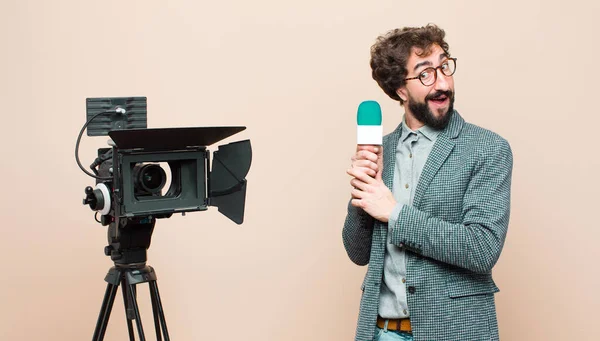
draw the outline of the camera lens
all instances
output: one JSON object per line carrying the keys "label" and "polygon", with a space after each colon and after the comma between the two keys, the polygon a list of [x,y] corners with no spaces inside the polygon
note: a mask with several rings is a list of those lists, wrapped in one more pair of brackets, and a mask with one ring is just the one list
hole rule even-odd
{"label": "camera lens", "polygon": [[152,194],[160,193],[164,186],[166,182],[166,174],[164,170],[159,165],[155,164],[139,164],[135,166],[133,171],[135,188],[144,192]]}

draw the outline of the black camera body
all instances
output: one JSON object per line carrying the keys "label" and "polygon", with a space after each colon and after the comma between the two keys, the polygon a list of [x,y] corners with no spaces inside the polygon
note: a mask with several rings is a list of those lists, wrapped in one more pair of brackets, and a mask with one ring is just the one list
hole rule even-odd
{"label": "black camera body", "polygon": [[[130,217],[154,215],[159,216],[173,213],[206,210],[209,206],[206,182],[202,180],[208,178],[206,166],[209,160],[209,153],[205,147],[198,147],[185,150],[156,153],[132,150],[117,150],[117,165],[113,165],[113,157],[100,165],[99,175],[110,177],[115,170],[121,173],[115,179],[107,181],[98,180],[97,185],[102,183],[112,190],[118,200],[115,204],[120,217]],[[167,179],[166,171],[161,167],[160,163],[167,164],[171,175],[171,183],[168,189],[164,190]],[[99,157],[108,153],[112,154],[112,149],[99,149]]]}

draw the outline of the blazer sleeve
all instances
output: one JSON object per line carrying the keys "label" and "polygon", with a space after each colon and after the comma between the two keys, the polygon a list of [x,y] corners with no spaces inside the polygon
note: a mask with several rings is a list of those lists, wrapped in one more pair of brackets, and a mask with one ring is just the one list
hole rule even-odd
{"label": "blazer sleeve", "polygon": [[369,263],[372,239],[372,235],[374,227],[374,219],[362,209],[352,206],[350,201],[348,204],[348,211],[343,228],[342,235],[344,246],[349,257],[354,263],[361,266]]}
{"label": "blazer sleeve", "polygon": [[489,273],[499,258],[507,233],[510,211],[510,195],[513,160],[511,148],[506,140],[500,139],[488,144],[481,154],[463,198],[462,223],[451,223],[435,217],[414,207],[405,205],[402,209],[395,224],[391,229],[391,242],[397,245],[430,258],[466,269],[476,273]]}

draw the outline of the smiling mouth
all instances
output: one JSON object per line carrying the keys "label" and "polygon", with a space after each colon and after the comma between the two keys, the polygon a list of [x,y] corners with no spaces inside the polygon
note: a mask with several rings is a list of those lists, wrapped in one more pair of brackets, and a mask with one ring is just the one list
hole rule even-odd
{"label": "smiling mouth", "polygon": [[444,95],[434,98],[430,99],[430,101],[436,104],[443,104],[448,100],[448,96]]}

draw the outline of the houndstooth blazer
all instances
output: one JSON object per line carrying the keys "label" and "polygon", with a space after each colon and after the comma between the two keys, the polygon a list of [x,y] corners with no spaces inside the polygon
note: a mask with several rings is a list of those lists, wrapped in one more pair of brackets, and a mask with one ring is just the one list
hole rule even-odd
{"label": "houndstooth blazer", "polygon": [[[499,291],[492,278],[491,272],[500,255],[505,239],[509,222],[512,163],[512,151],[507,141],[495,133],[468,123],[455,111],[449,125],[440,133],[427,160],[416,188],[413,205],[403,207],[395,226],[391,227],[391,242],[406,249],[406,278],[407,298],[415,341],[474,341],[499,339],[494,299],[494,293]],[[362,287],[362,295],[355,340],[364,341],[373,340],[377,317],[388,225],[375,220],[362,210],[349,205],[343,231],[343,242],[350,259],[358,265],[369,265]],[[401,135],[401,129],[399,125],[396,130],[383,138],[383,180],[388,188],[392,188],[396,148]]]}

